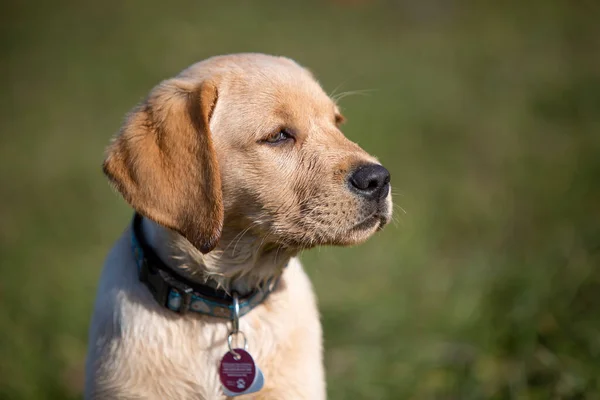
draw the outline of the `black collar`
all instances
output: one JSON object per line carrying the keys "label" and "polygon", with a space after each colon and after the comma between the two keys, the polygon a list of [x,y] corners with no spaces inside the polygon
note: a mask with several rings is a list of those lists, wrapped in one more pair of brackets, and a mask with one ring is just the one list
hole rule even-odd
{"label": "black collar", "polygon": [[[181,314],[191,311],[222,318],[233,319],[233,295],[222,289],[218,289],[192,281],[182,276],[165,264],[146,241],[143,234],[142,225],[143,216],[135,212],[132,223],[131,234],[132,251],[138,267],[140,281],[146,285],[159,304]],[[245,297],[239,299],[240,316],[244,315],[257,305],[261,304],[276,287],[278,279],[266,282],[264,288],[255,290]]]}

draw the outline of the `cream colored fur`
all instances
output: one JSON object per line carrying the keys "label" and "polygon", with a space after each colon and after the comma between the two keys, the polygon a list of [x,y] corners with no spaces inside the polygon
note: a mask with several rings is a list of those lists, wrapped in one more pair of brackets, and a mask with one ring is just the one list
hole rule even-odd
{"label": "cream colored fur", "polygon": [[[146,216],[142,225],[145,237],[163,261],[191,279],[244,295],[273,277],[282,276],[278,287],[266,300],[241,319],[240,328],[248,338],[249,351],[265,375],[265,387],[259,392],[239,399],[322,399],[326,398],[322,351],[322,333],[312,287],[296,256],[299,251],[319,245],[351,245],[364,241],[391,219],[391,195],[374,209],[348,190],[345,177],[357,165],[377,161],[343,136],[338,127],[341,118],[337,106],[327,97],[310,73],[289,59],[256,54],[214,57],[191,67],[155,88],[146,102],[132,114],[108,151],[105,170],[127,201]],[[191,312],[183,316],[158,305],[138,276],[130,245],[129,227],[111,250],[104,264],[91,325],[86,370],[85,399],[223,399],[218,376],[219,362],[228,349],[226,341],[232,322]],[[140,193],[154,188],[137,188],[144,179],[144,163],[170,173],[147,181],[153,185],[176,186],[160,195],[161,187],[155,188],[160,200],[151,204]],[[274,146],[263,141],[285,126],[294,131],[294,141]],[[218,172],[218,176],[200,174],[211,183],[187,181],[187,173],[173,173],[196,167]],[[183,132],[194,125],[206,141],[180,148],[179,141],[196,140],[191,136],[177,140],[177,132]],[[188,224],[195,212],[207,223],[204,235],[197,235]],[[199,186],[203,192],[189,194],[191,199],[210,199],[211,205],[190,203],[190,199],[174,198],[190,191]],[[187,115],[197,98],[202,111]],[[161,151],[157,162],[143,159]],[[202,152],[200,160],[187,150]],[[181,106],[189,98],[191,106]],[[172,161],[165,157],[178,154]],[[188,215],[183,223],[180,215]],[[143,122],[152,116],[152,123]]]}

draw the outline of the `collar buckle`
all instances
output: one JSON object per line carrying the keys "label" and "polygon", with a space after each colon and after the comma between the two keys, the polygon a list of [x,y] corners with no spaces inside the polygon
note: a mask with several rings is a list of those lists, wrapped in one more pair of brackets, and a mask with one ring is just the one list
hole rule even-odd
{"label": "collar buckle", "polygon": [[139,265],[139,277],[140,281],[144,282],[157,302],[164,306],[168,303],[167,302],[169,292],[169,288],[163,277],[164,271],[154,268],[149,267],[149,264],[145,258],[143,258]]}
{"label": "collar buckle", "polygon": [[[192,297],[194,291],[192,287],[176,279],[165,271],[160,270],[159,273],[163,274],[163,278],[166,288],[167,286],[166,295],[166,301],[162,303],[172,310],[177,312],[182,315],[186,314],[190,308]],[[180,298],[178,306],[170,303],[171,296]]]}

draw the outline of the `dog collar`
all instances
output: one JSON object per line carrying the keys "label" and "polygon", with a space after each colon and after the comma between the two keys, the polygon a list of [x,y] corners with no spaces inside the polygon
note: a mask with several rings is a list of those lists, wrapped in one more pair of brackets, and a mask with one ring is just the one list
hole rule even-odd
{"label": "dog collar", "polygon": [[[222,289],[217,289],[191,281],[178,274],[164,263],[148,244],[145,240],[142,230],[142,216],[136,212],[133,218],[131,232],[131,244],[134,257],[138,268],[139,278],[148,288],[157,302],[161,305],[175,312],[182,314],[192,311],[211,316],[233,320],[235,311],[234,302],[234,297]],[[263,302],[276,287],[278,282],[278,278],[267,281],[264,288],[256,289],[247,296],[239,299],[239,317],[244,315]]]}

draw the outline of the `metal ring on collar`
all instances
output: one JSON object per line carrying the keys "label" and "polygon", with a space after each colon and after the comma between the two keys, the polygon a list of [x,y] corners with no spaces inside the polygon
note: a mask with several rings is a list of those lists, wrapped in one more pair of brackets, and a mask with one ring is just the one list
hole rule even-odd
{"label": "metal ring on collar", "polygon": [[239,331],[239,323],[240,313],[239,298],[238,294],[235,292],[233,292],[233,333],[238,333]]}
{"label": "metal ring on collar", "polygon": [[237,360],[241,357],[240,354],[235,351],[232,341],[234,335],[242,335],[244,340],[244,342],[243,349],[247,351],[248,346],[247,345],[247,339],[245,334],[241,331],[235,332],[235,334],[232,330],[228,336],[227,343],[228,341],[228,345],[230,352],[235,356],[233,357]]}

